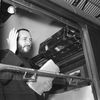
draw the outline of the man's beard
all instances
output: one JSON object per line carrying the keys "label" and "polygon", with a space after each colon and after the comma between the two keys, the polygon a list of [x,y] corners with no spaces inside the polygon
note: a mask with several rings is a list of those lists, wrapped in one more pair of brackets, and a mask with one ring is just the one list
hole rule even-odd
{"label": "man's beard", "polygon": [[30,46],[25,46],[23,47],[19,45],[16,47],[18,47],[17,50],[17,54],[19,54],[23,57],[30,58],[30,57],[32,54],[32,47]]}

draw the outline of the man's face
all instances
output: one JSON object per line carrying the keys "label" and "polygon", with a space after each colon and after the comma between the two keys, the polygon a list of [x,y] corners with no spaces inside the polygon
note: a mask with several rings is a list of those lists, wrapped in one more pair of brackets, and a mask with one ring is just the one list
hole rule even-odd
{"label": "man's face", "polygon": [[30,50],[32,46],[32,40],[31,36],[29,32],[24,30],[21,30],[19,34],[18,43],[18,48],[20,52],[24,53],[28,53]]}

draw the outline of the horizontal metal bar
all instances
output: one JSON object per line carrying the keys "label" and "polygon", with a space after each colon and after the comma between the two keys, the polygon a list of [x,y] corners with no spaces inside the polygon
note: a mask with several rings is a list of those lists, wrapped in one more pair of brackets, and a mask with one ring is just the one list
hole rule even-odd
{"label": "horizontal metal bar", "polygon": [[47,71],[46,72],[44,71],[39,71],[34,69],[28,68],[23,68],[18,66],[8,65],[4,64],[0,64],[0,71],[10,71],[14,72],[12,71],[23,73],[27,72],[27,73],[31,74],[35,74],[39,76],[50,77],[57,78],[55,77],[61,78],[65,79],[63,78],[67,79],[65,78],[70,78],[82,80],[90,82],[92,81],[88,78],[84,78],[75,76],[66,75],[61,73],[55,73]]}

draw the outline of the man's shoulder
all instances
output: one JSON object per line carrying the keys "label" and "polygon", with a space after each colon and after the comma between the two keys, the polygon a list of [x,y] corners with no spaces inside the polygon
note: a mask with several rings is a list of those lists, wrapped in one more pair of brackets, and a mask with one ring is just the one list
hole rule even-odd
{"label": "man's shoulder", "polygon": [[8,49],[0,49],[0,62],[2,58],[3,59],[8,52],[10,52],[10,50]]}
{"label": "man's shoulder", "polygon": [[11,51],[8,49],[3,49],[5,50],[0,50],[0,63],[9,64],[14,65],[18,65],[22,64],[22,62],[20,58]]}

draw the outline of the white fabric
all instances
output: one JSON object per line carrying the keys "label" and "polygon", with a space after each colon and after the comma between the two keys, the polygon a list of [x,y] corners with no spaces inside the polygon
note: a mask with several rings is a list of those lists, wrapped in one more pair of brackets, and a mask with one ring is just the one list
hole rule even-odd
{"label": "white fabric", "polygon": [[[48,77],[39,76],[38,75],[37,80],[36,82],[29,82],[31,81],[27,82],[27,83],[29,87],[40,95],[44,92],[47,91],[49,91],[52,87],[52,82],[54,78]],[[45,72],[48,73],[46,72],[51,73],[59,73],[60,72],[59,67],[53,62],[54,61],[50,59],[50,60],[45,63],[39,70],[40,71]],[[31,77],[34,78],[34,76]]]}
{"label": "white fabric", "polygon": [[92,90],[91,84],[90,86],[85,86],[81,88],[79,88],[72,90],[61,93],[55,94],[50,95],[48,99],[49,100],[95,100]]}

